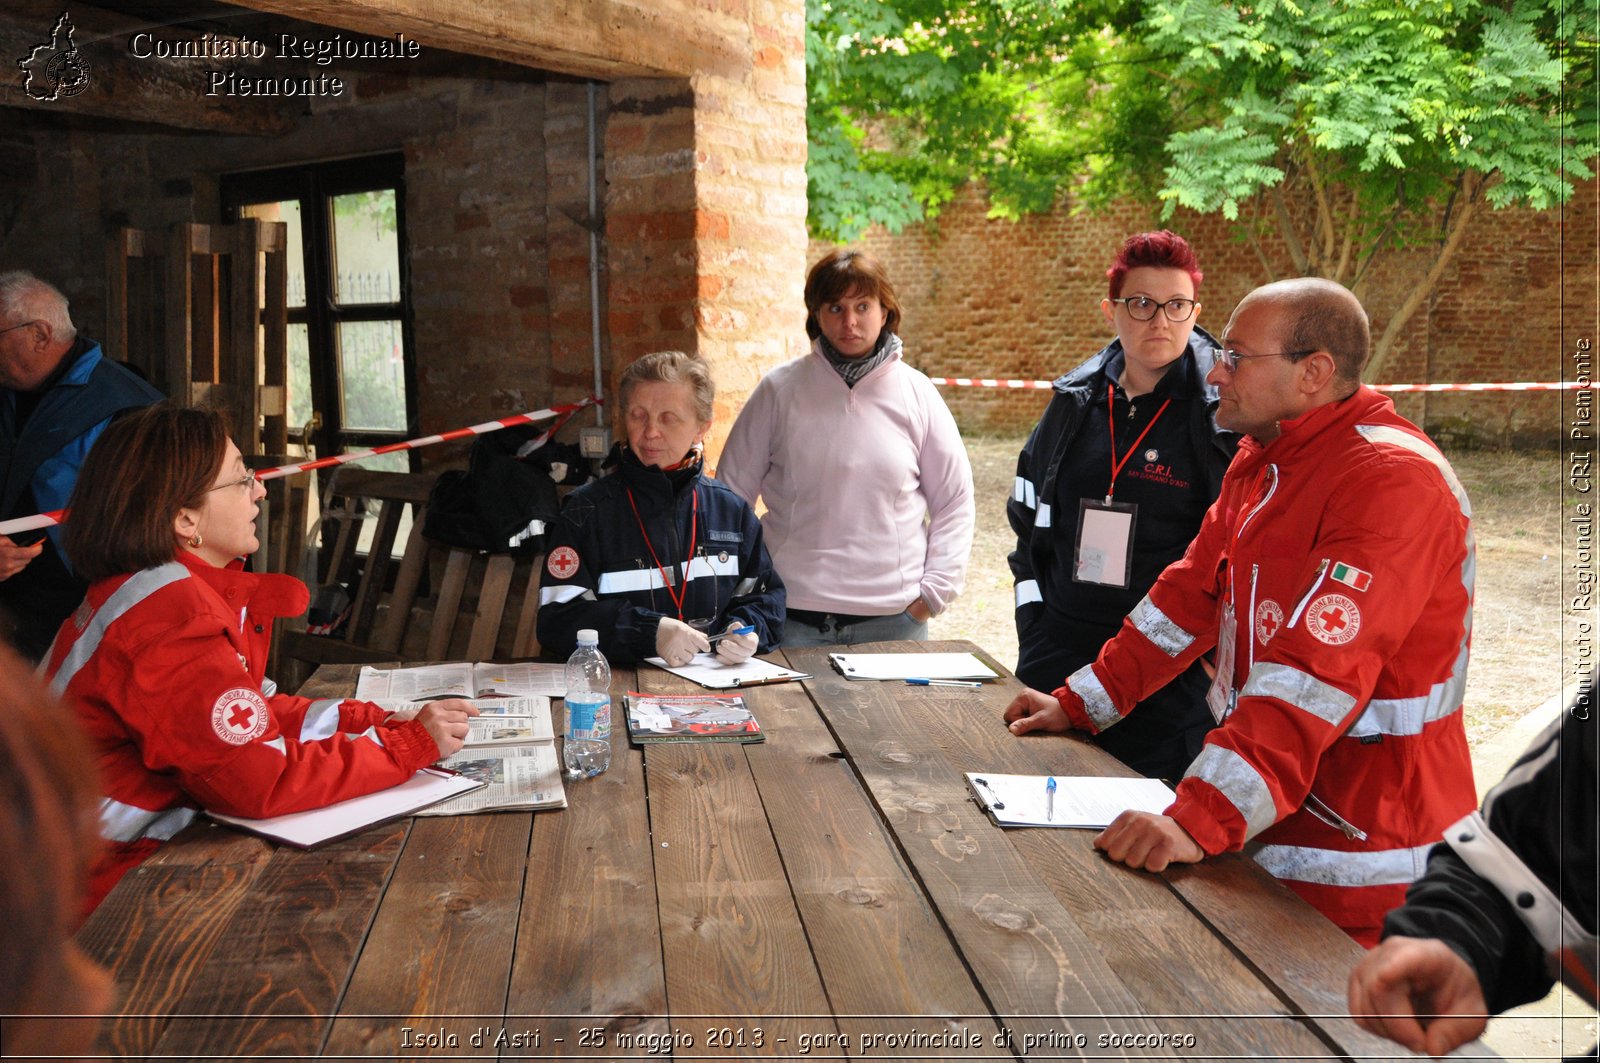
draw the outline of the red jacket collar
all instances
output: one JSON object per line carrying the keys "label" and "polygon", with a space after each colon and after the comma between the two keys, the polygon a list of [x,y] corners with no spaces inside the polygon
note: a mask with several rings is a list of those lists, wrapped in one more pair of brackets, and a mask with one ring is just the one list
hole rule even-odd
{"label": "red jacket collar", "polygon": [[188,550],[179,549],[177,560],[228,603],[245,606],[253,614],[271,618],[297,616],[305,612],[309,605],[309,592],[302,582],[290,576],[270,573],[260,574],[243,571],[243,559],[236,559],[224,568],[215,567]]}
{"label": "red jacket collar", "polygon": [[1311,447],[1319,446],[1326,433],[1369,420],[1392,421],[1394,416],[1393,401],[1362,383],[1351,396],[1316,407],[1295,418],[1279,422],[1279,436],[1266,445],[1252,436],[1246,436],[1240,445],[1241,459],[1282,463],[1295,460]]}

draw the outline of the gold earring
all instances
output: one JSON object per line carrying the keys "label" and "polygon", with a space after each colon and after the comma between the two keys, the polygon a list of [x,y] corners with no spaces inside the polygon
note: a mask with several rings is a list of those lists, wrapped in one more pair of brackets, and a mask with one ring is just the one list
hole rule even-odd
{"label": "gold earring", "polygon": [[199,549],[203,544],[203,536],[197,531],[188,541],[188,545],[192,548]]}

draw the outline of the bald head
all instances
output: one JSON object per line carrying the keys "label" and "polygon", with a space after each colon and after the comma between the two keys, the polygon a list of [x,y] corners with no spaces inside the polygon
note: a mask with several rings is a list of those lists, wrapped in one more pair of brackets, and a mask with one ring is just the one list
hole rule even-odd
{"label": "bald head", "polygon": [[1332,355],[1343,394],[1352,393],[1359,382],[1370,348],[1370,333],[1367,313],[1354,295],[1340,284],[1323,278],[1305,277],[1278,281],[1256,288],[1242,299],[1237,308],[1242,310],[1254,303],[1270,303],[1282,313],[1283,331],[1279,338],[1286,350],[1326,350]]}

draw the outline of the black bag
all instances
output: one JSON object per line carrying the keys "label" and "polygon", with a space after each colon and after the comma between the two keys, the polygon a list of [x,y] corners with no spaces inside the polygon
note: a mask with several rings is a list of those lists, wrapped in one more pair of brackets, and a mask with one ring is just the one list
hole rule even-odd
{"label": "black bag", "polygon": [[430,492],[423,532],[428,538],[449,545],[490,553],[536,554],[544,550],[545,528],[559,513],[559,500],[551,470],[551,448],[564,446],[547,442],[520,459],[517,452],[543,435],[538,427],[522,424],[475,437],[467,471],[449,470],[441,473]]}

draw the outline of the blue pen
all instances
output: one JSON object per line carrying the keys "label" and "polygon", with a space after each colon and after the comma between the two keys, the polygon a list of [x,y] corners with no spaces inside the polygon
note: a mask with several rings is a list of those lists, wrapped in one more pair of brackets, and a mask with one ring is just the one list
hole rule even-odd
{"label": "blue pen", "polygon": [[983,684],[979,682],[924,678],[906,678],[905,683],[912,685],[929,686],[933,685],[958,687],[976,689],[981,689]]}
{"label": "blue pen", "polygon": [[1046,801],[1047,821],[1053,822],[1054,816],[1054,800],[1057,787],[1057,783],[1053,776],[1047,778],[1046,789]]}
{"label": "blue pen", "polygon": [[753,633],[756,629],[753,625],[746,624],[734,629],[712,636],[708,638],[708,643],[713,644],[731,635],[745,635]]}

